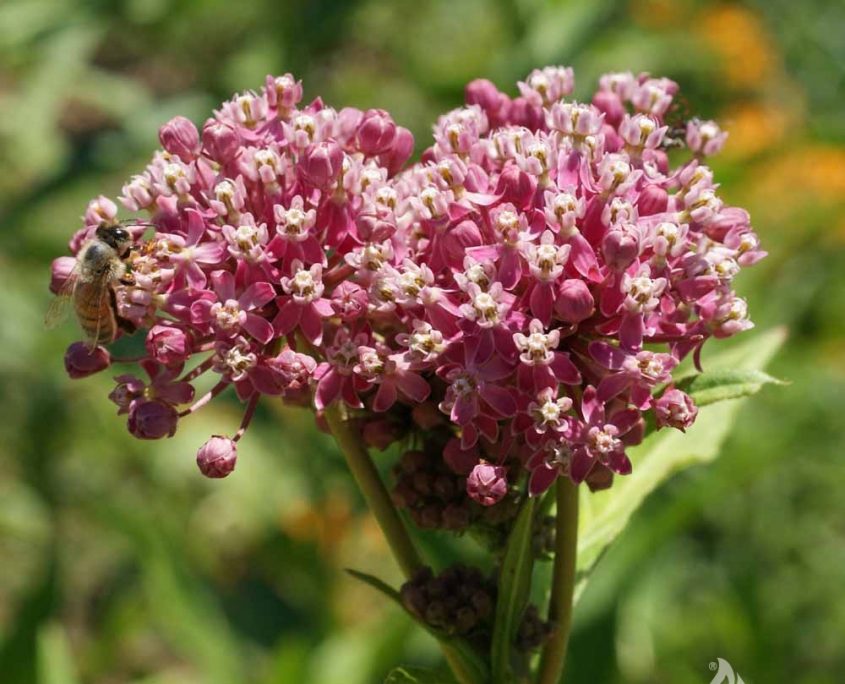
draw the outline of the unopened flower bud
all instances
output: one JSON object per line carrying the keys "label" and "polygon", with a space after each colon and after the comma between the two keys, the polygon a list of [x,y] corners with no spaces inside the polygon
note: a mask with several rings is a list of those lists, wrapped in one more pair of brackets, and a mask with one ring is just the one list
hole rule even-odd
{"label": "unopened flower bud", "polygon": [[606,262],[614,270],[621,271],[627,268],[639,255],[640,245],[639,235],[635,226],[622,224],[610,229],[604,239],[602,247]]}
{"label": "unopened flower bud", "polygon": [[507,469],[503,466],[497,466],[482,462],[474,467],[467,478],[467,493],[472,499],[485,506],[492,506],[503,498],[508,492]]}
{"label": "unopened flower bud", "polygon": [[337,179],[341,171],[344,155],[343,151],[337,143],[329,141],[309,145],[305,150],[299,162],[298,168],[305,181],[317,188],[325,189],[331,186]]}
{"label": "unopened flower bud", "polygon": [[595,301],[586,283],[579,279],[566,279],[562,284],[555,302],[555,310],[560,319],[568,323],[579,323],[593,315],[595,308]]}
{"label": "unopened flower bud", "polygon": [[179,328],[169,325],[157,324],[150,329],[146,338],[146,348],[149,355],[163,365],[172,365],[183,362],[190,351],[190,346],[187,336],[184,331]]}
{"label": "unopened flower bud", "polygon": [[66,371],[72,379],[84,378],[107,368],[111,364],[110,354],[105,348],[98,346],[91,350],[84,342],[75,342],[69,346],[65,354],[64,363]]}
{"label": "unopened flower bud", "polygon": [[423,430],[431,430],[444,423],[444,416],[435,402],[427,401],[420,404],[415,404],[412,409],[412,418],[415,424]]}
{"label": "unopened flower bud", "polygon": [[672,427],[684,431],[693,424],[697,416],[698,409],[690,396],[678,389],[669,389],[658,399],[655,405],[655,411],[658,427]]}
{"label": "unopened flower bud", "polygon": [[181,116],[176,116],[165,124],[159,130],[159,139],[162,146],[167,152],[177,156],[183,161],[187,163],[195,160],[200,151],[200,144],[199,133],[195,125],[188,118]]}
{"label": "unopened flower bud", "polygon": [[495,128],[503,125],[507,119],[510,105],[510,98],[505,94],[499,91],[493,83],[486,79],[475,79],[468,84],[465,89],[465,102],[469,105],[475,104],[480,106],[485,112],[491,127]]}
{"label": "unopened flower bud", "polygon": [[367,292],[357,284],[347,280],[342,282],[336,286],[332,294],[331,300],[331,306],[336,315],[344,321],[352,321],[364,316],[367,312],[369,298]]}
{"label": "unopened flower bud", "polygon": [[640,193],[637,202],[637,209],[640,216],[648,216],[666,211],[668,204],[668,194],[666,190],[656,185],[647,185]]}
{"label": "unopened flower bud", "polygon": [[536,184],[533,180],[533,177],[523,171],[517,166],[512,164],[505,167],[499,178],[495,193],[501,197],[503,203],[510,203],[518,207],[525,207],[532,199],[536,189]]}
{"label": "unopened flower bud", "polygon": [[210,158],[222,164],[229,162],[238,154],[241,144],[240,135],[236,129],[229,124],[210,118],[204,125],[202,133],[202,143],[206,153]]}
{"label": "unopened flower bud", "polygon": [[370,448],[374,448],[383,451],[391,445],[403,437],[405,433],[400,424],[393,420],[386,418],[378,418],[373,420],[369,420],[364,423],[362,430],[362,437],[365,445]]}
{"label": "unopened flower bud", "polygon": [[206,443],[201,446],[197,453],[197,465],[204,476],[211,478],[223,478],[229,475],[235,468],[237,457],[237,450],[236,443],[229,438],[222,436],[212,436]]}
{"label": "unopened flower bud", "polygon": [[171,404],[159,400],[143,401],[134,402],[130,407],[127,425],[130,433],[140,439],[157,439],[174,436],[178,421],[178,413]]}
{"label": "unopened flower bud", "polygon": [[379,109],[369,109],[363,116],[358,126],[356,134],[356,141],[360,151],[369,156],[375,156],[387,152],[393,144],[397,130],[396,124],[386,111]]}
{"label": "unopened flower bud", "polygon": [[379,158],[380,163],[387,167],[389,175],[392,176],[399,172],[413,153],[414,145],[414,137],[410,130],[397,125],[396,132],[391,147],[384,153]]}
{"label": "unopened flower bud", "polygon": [[51,279],[49,289],[54,294],[58,294],[62,289],[76,264],[76,260],[72,257],[63,256],[54,259],[51,265]]}
{"label": "unopened flower bud", "polygon": [[478,449],[474,448],[466,450],[461,448],[461,444],[460,440],[456,438],[451,438],[444,449],[443,456],[446,463],[453,472],[463,475],[469,475],[479,463]]}
{"label": "unopened flower bud", "polygon": [[591,103],[598,109],[605,114],[604,121],[609,124],[615,127],[619,125],[624,117],[626,112],[625,108],[619,96],[615,93],[610,91],[600,90],[594,96]]}

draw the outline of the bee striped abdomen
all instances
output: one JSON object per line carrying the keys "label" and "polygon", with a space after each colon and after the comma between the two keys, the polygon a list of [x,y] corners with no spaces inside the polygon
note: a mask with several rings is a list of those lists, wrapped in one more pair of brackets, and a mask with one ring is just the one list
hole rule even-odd
{"label": "bee striped abdomen", "polygon": [[74,296],[75,308],[78,320],[86,336],[92,344],[107,344],[114,340],[116,333],[116,323],[111,301],[107,290],[108,286],[96,283],[78,283]]}

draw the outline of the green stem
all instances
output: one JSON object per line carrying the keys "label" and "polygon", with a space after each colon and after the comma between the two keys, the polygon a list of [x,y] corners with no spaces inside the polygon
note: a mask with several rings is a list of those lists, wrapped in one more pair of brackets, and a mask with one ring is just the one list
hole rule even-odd
{"label": "green stem", "polygon": [[345,419],[341,412],[340,402],[336,402],[325,410],[326,420],[367,503],[374,515],[405,577],[410,579],[414,572],[423,565],[422,561],[407,531],[375,466],[362,442],[360,433],[355,424]]}
{"label": "green stem", "polygon": [[[373,462],[363,444],[360,433],[355,424],[346,420],[339,401],[325,409],[325,417],[331,431],[370,509],[373,513],[405,577],[409,579],[423,563]],[[466,643],[458,640],[440,641],[441,648],[448,664],[459,684],[483,684],[486,678],[485,665]]]}
{"label": "green stem", "polygon": [[558,684],[563,672],[572,618],[574,589],[576,570],[578,517],[578,489],[567,477],[558,477],[555,487],[557,505],[555,551],[552,586],[549,607],[548,618],[556,626],[542,653],[537,684]]}

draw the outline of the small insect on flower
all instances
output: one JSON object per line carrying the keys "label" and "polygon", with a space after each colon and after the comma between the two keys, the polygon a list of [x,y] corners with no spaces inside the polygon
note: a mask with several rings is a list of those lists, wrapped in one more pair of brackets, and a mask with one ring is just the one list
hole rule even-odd
{"label": "small insect on flower", "polygon": [[74,266],[61,285],[45,317],[45,325],[52,327],[61,321],[68,308],[68,304],[72,303],[78,321],[87,339],[88,347],[92,350],[99,344],[106,344],[114,341],[118,331],[118,320],[115,312],[114,285],[128,277],[125,261],[132,248],[132,236],[124,224],[102,224],[96,228],[94,236],[84,243],[77,254]]}

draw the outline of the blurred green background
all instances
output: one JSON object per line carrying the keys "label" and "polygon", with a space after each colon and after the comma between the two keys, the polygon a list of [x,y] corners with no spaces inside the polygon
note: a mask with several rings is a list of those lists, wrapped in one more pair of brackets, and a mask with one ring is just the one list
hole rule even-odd
{"label": "blurred green background", "polygon": [[[719,119],[731,133],[727,149],[712,162],[728,202],[748,207],[770,257],[738,282],[760,329],[786,324],[791,336],[770,370],[792,385],[767,390],[747,403],[719,461],[683,474],[650,498],[602,563],[578,608],[567,682],[707,683],[716,657],[726,658],[747,683],[840,683],[845,669],[845,419],[845,4],[832,0],[726,3],[680,0],[545,2],[538,0],[398,0],[393,2],[326,0],[1,0],[0,5],[0,458],[0,681],[11,684],[376,683],[393,664],[437,662],[437,648],[379,595],[343,576],[347,565],[399,580],[373,521],[365,512],[332,442],[314,432],[309,414],[266,404],[243,444],[237,473],[225,481],[206,482],[195,469],[194,452],[210,433],[236,429],[240,413],[235,400],[221,400],[184,423],[175,438],[157,444],[134,441],[106,398],[112,384],[106,376],[71,383],[63,374],[62,353],[75,334],[70,325],[47,335],[42,328],[50,260],[64,251],[89,198],[101,193],[115,197],[125,179],[142,168],[157,144],[157,126],[178,112],[200,122],[233,91],[259,87],[267,73],[291,72],[304,79],[307,99],[319,94],[333,106],[385,107],[425,145],[436,114],[461,103],[463,83],[484,75],[513,94],[515,80],[546,63],[574,65],[580,97],[587,97],[603,70],[645,70],[677,79],[694,113]],[[448,545],[439,538],[432,549],[447,555]]]}

